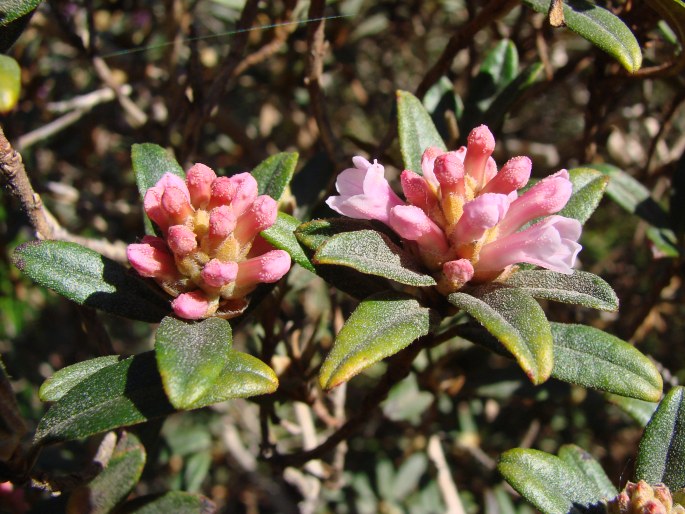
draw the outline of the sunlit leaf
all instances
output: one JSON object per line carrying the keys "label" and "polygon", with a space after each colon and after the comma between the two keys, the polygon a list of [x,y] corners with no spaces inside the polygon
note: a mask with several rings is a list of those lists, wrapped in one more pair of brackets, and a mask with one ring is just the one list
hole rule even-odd
{"label": "sunlit leaf", "polygon": [[110,355],[87,360],[79,362],[61,369],[54,374],[43,383],[40,388],[38,393],[41,400],[52,402],[56,401],[63,397],[68,391],[94,373],[101,369],[119,362],[120,358],[118,355]]}
{"label": "sunlit leaf", "polygon": [[588,168],[574,168],[569,171],[569,177],[573,187],[573,192],[571,198],[563,209],[558,213],[559,215],[576,219],[582,224],[587,221],[598,205],[606,189],[608,180],[606,176],[596,170]]}
{"label": "sunlit leaf", "polygon": [[298,153],[294,152],[283,152],[270,156],[252,170],[251,174],[257,181],[259,187],[257,192],[261,195],[267,195],[278,201],[290,182],[293,176],[298,160]]}
{"label": "sunlit leaf", "polygon": [[0,113],[7,113],[15,107],[19,98],[21,87],[21,70],[18,63],[11,57],[0,54]]}
{"label": "sunlit leaf", "polygon": [[261,236],[272,245],[278,249],[285,250],[291,256],[292,260],[304,268],[315,273],[314,267],[305,254],[296,237],[294,232],[300,224],[299,220],[283,212],[279,212],[275,223],[269,228],[261,232]]}
{"label": "sunlit leaf", "polygon": [[594,484],[603,498],[610,499],[614,498],[618,492],[598,461],[593,458],[590,454],[578,446],[571,444],[567,444],[560,447],[558,454],[559,458],[567,463],[576,467],[588,480]]}
{"label": "sunlit leaf", "polygon": [[400,147],[405,168],[421,174],[421,156],[426,148],[434,146],[446,151],[446,147],[436,128],[429,114],[419,99],[407,91],[397,91],[398,127]]}

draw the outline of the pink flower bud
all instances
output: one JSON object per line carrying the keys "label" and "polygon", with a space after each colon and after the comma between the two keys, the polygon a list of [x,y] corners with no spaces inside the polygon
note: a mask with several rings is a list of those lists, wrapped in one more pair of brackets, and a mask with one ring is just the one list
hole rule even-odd
{"label": "pink flower bud", "polygon": [[235,239],[242,245],[252,241],[256,235],[263,230],[272,226],[276,220],[278,209],[278,205],[276,201],[267,195],[261,195],[254,201],[249,209],[239,219],[234,232]]}
{"label": "pink flower bud", "polygon": [[463,184],[464,172],[464,166],[463,162],[459,157],[457,152],[448,152],[436,157],[434,165],[434,172],[443,192],[456,192],[459,185]]}
{"label": "pink flower bud", "polygon": [[384,168],[376,161],[372,164],[360,157],[355,157],[353,161],[358,168],[348,168],[339,174],[336,181],[336,189],[340,195],[330,197],[325,201],[329,207],[342,215],[357,219],[375,219],[387,224],[389,211],[395,206],[405,204],[392,190],[384,175]]}
{"label": "pink flower bud", "polygon": [[208,208],[224,205],[226,206],[230,204],[236,192],[236,184],[228,177],[219,177],[214,180],[210,187],[210,200]]}
{"label": "pink flower bud", "polygon": [[209,286],[219,288],[234,281],[237,275],[238,269],[238,264],[232,261],[224,262],[217,259],[211,259],[203,268],[201,274],[202,278]]}
{"label": "pink flower bud", "polygon": [[408,240],[415,241],[424,250],[430,253],[437,254],[443,254],[447,252],[449,248],[447,239],[441,228],[419,208],[415,206],[410,205],[408,206],[398,206],[392,209],[389,218],[389,224],[394,231],[402,237]]}
{"label": "pink flower bud", "polygon": [[561,170],[537,183],[512,203],[506,216],[499,227],[499,233],[501,237],[511,234],[530,221],[542,216],[556,213],[566,205],[572,193],[572,187],[567,170]]}
{"label": "pink flower bud", "polygon": [[466,173],[474,179],[478,190],[485,184],[485,170],[488,160],[495,148],[495,141],[494,137],[486,125],[482,125],[473,129],[469,135],[466,155],[464,161],[464,166]]}
{"label": "pink flower bud", "polygon": [[183,318],[193,320],[202,319],[210,315],[210,302],[206,296],[202,291],[197,290],[188,293],[184,293],[178,296],[171,304],[173,310],[176,315]]}
{"label": "pink flower bud", "polygon": [[184,257],[194,251],[197,247],[196,236],[194,232],[184,225],[174,225],[169,228],[167,234],[167,242],[172,252],[180,257]]}
{"label": "pink flower bud", "polygon": [[485,231],[492,228],[500,222],[506,214],[509,207],[509,200],[507,196],[502,194],[487,193],[479,196],[472,201],[465,204],[463,213],[449,239],[457,244],[467,244],[478,240],[484,235]]}
{"label": "pink flower bud", "polygon": [[158,187],[153,187],[148,189],[145,194],[143,203],[144,205],[144,209],[149,219],[153,221],[164,232],[168,226],[169,222],[167,213],[162,207],[161,199],[163,193],[163,189]]}
{"label": "pink flower bud", "polygon": [[258,196],[258,185],[256,180],[249,172],[245,172],[229,177],[235,186],[235,192],[230,204],[236,216],[239,217],[251,206]]}
{"label": "pink flower bud", "polygon": [[216,242],[226,239],[234,230],[236,226],[237,219],[231,208],[226,205],[222,205],[211,210],[209,220],[209,238]]}
{"label": "pink flower bud", "polygon": [[434,164],[437,157],[445,153],[443,150],[437,147],[428,147],[422,155],[421,162],[422,173],[424,178],[432,188],[437,190],[439,184],[434,172]]}
{"label": "pink flower bud", "polygon": [[452,287],[452,291],[455,291],[459,289],[469,281],[470,281],[474,274],[474,269],[472,263],[467,259],[460,259],[451,261],[445,263],[442,268],[443,275]]}
{"label": "pink flower bud", "polygon": [[420,208],[429,215],[434,210],[438,203],[438,200],[433,190],[430,189],[426,181],[418,174],[410,170],[404,170],[400,177],[402,188],[407,201],[411,204]]}
{"label": "pink flower bud", "polygon": [[479,254],[479,259],[476,265],[476,271],[500,271],[513,264],[524,262],[540,266],[560,273],[571,274],[576,257],[581,248],[577,241],[581,233],[581,224],[577,220],[555,215],[549,217],[525,230],[499,239],[491,243],[484,245]]}
{"label": "pink flower bud", "polygon": [[291,265],[291,259],[289,254],[282,250],[273,250],[260,256],[249,259],[238,263],[238,272],[235,280],[237,289],[243,289],[251,287],[259,283],[274,283],[281,279],[288,271]]}
{"label": "pink flower bud", "polygon": [[190,200],[190,195],[185,181],[180,177],[167,171],[155,185],[154,187],[161,188],[162,192],[168,188],[173,187],[178,189],[182,191],[186,197],[189,202]]}
{"label": "pink flower bud", "polygon": [[205,206],[209,202],[211,194],[211,186],[213,182],[217,177],[214,171],[206,165],[200,163],[196,163],[188,170],[186,180],[192,205],[196,208],[200,208]]}
{"label": "pink flower bud", "polygon": [[511,159],[505,163],[497,174],[486,184],[480,193],[495,193],[508,194],[519,189],[527,184],[532,170],[532,162],[528,157],[520,156]]}
{"label": "pink flower bud", "polygon": [[166,248],[160,248],[147,243],[140,244],[130,244],[127,248],[127,256],[129,261],[135,270],[142,276],[151,278],[168,279],[174,279],[179,275],[173,257]]}
{"label": "pink flower bud", "polygon": [[161,201],[162,207],[171,221],[176,224],[181,224],[193,213],[193,209],[189,202],[189,200],[184,191],[176,187],[173,186],[165,188]]}

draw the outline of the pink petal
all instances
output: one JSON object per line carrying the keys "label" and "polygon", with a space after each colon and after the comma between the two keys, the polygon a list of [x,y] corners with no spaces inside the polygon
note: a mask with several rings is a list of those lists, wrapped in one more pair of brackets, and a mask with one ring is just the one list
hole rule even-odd
{"label": "pink petal", "polygon": [[237,223],[237,219],[231,208],[226,205],[222,205],[211,210],[209,220],[209,237],[216,242],[226,239],[234,230]]}
{"label": "pink petal", "polygon": [[391,210],[389,218],[389,224],[394,231],[405,239],[417,242],[422,249],[430,253],[437,254],[443,254],[447,252],[449,248],[448,242],[441,228],[432,220],[428,217],[424,211],[417,207],[409,205],[410,206],[397,206]]}
{"label": "pink petal", "polygon": [[207,317],[211,304],[203,292],[199,291],[192,291],[194,292],[184,293],[178,296],[171,304],[173,311],[180,317],[193,320],[202,319]]}
{"label": "pink petal", "polygon": [[184,257],[194,251],[197,247],[196,235],[194,232],[184,225],[174,225],[169,228],[167,234],[167,242],[172,252],[180,257]]}
{"label": "pink petal", "polygon": [[177,277],[178,273],[173,256],[169,253],[167,248],[161,249],[146,243],[140,244],[130,244],[127,248],[127,257],[132,266],[141,276],[150,278],[171,279]]}
{"label": "pink petal", "polygon": [[509,200],[507,196],[502,194],[487,193],[479,196],[471,202],[467,202],[464,206],[464,211],[462,216],[459,220],[450,238],[450,240],[458,244],[467,244],[480,239],[488,229],[492,228],[500,222],[505,216],[509,207]]}
{"label": "pink petal", "polygon": [[434,165],[434,172],[443,192],[456,192],[463,183],[464,173],[464,165],[457,152],[448,152],[436,157]]}
{"label": "pink petal", "polygon": [[196,208],[200,208],[205,206],[209,202],[211,194],[211,186],[213,182],[217,177],[214,171],[206,165],[200,163],[196,163],[188,170],[186,178],[187,185],[189,192],[192,205]]}
{"label": "pink petal", "polygon": [[246,288],[259,283],[273,283],[281,279],[288,271],[291,265],[291,259],[289,254],[282,250],[273,250],[260,256],[249,259],[238,263],[238,273],[235,280],[236,284],[236,288]]}
{"label": "pink petal", "polygon": [[521,232],[515,233],[485,245],[481,250],[476,267],[477,271],[493,271],[502,270],[509,265],[524,262],[540,266],[560,273],[572,274],[576,256],[582,247],[577,242],[581,232],[581,224],[577,220],[556,215],[551,216],[527,229]]}
{"label": "pink petal", "polygon": [[402,188],[407,201],[411,204],[420,208],[428,214],[438,205],[438,199],[433,190],[428,185],[424,178],[410,170],[404,170],[400,176]]}
{"label": "pink petal", "polygon": [[485,183],[485,170],[488,160],[495,148],[495,141],[494,137],[486,125],[482,125],[473,129],[468,137],[467,151],[464,161],[464,166],[466,173],[474,179],[478,189],[482,188]]}
{"label": "pink petal", "polygon": [[214,180],[210,187],[210,202],[208,206],[210,208],[223,205],[228,206],[235,195],[236,191],[236,184],[228,177],[219,177]]}
{"label": "pink petal", "polygon": [[251,206],[258,196],[258,184],[255,178],[248,172],[245,172],[229,177],[235,186],[235,193],[231,201],[231,207],[236,216],[239,217]]}
{"label": "pink petal", "polygon": [[167,171],[155,185],[155,187],[160,188],[162,192],[169,187],[173,187],[178,189],[182,191],[188,200],[190,202],[190,195],[185,181],[180,177]]}
{"label": "pink petal", "polygon": [[339,175],[336,181],[336,189],[342,194],[330,197],[325,201],[331,208],[342,215],[358,219],[376,219],[387,224],[388,214],[391,208],[404,203],[392,190],[384,175],[384,167],[376,161],[364,170],[353,168],[347,169]]}
{"label": "pink petal", "polygon": [[163,193],[163,188],[153,187],[148,189],[144,197],[144,209],[149,219],[151,220],[164,232],[168,226],[169,222],[167,212],[163,209],[161,200]]}
{"label": "pink petal", "polygon": [[187,217],[193,213],[193,209],[189,201],[189,196],[182,190],[174,186],[170,186],[165,188],[164,192],[161,199],[161,204],[169,219],[176,224],[180,224],[184,222]]}
{"label": "pink petal", "polygon": [[424,178],[433,189],[437,190],[439,183],[434,172],[434,164],[437,157],[445,152],[441,149],[437,147],[428,147],[422,155],[421,162],[422,173]]}
{"label": "pink petal", "polygon": [[251,206],[238,220],[233,233],[237,241],[242,245],[252,241],[258,233],[272,226],[276,221],[278,210],[278,205],[276,201],[267,195],[261,195],[253,202]]}
{"label": "pink petal", "polygon": [[528,183],[532,168],[532,162],[528,157],[520,156],[511,159],[504,164],[499,172],[486,184],[480,193],[495,193],[508,194],[519,189]]}
{"label": "pink petal", "polygon": [[226,262],[216,259],[212,259],[202,268],[201,276],[205,283],[212,287],[221,287],[235,280],[238,270],[238,264],[231,261]]}
{"label": "pink petal", "polygon": [[465,284],[470,281],[474,274],[474,268],[471,262],[467,259],[460,259],[451,261],[445,263],[442,268],[442,273],[455,291],[461,288]]}
{"label": "pink petal", "polygon": [[556,213],[566,205],[572,193],[572,187],[567,170],[561,170],[537,183],[511,204],[508,214],[499,226],[499,233],[501,237],[511,234],[530,221],[542,216]]}

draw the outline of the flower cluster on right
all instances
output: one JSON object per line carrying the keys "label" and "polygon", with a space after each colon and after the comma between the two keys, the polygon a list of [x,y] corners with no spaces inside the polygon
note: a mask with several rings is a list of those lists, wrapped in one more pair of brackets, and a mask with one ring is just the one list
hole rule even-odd
{"label": "flower cluster on right", "polygon": [[[467,283],[491,281],[509,271],[514,264],[528,263],[569,275],[581,246],[577,242],[581,232],[581,225],[577,220],[556,215],[567,203],[572,193],[572,187],[567,170],[562,170],[540,181],[519,196],[518,190],[525,186],[530,178],[532,163],[528,157],[515,157],[506,162],[499,171],[492,155],[496,140],[485,125],[473,129],[468,138],[468,146],[448,153],[434,147],[426,148],[421,161],[422,175],[405,169],[400,176],[406,202],[396,195],[385,178],[383,165],[358,156],[353,158],[354,167],[340,173],[335,184],[339,195],[327,198],[327,204],[340,214],[357,219],[374,219],[383,222],[406,241],[408,246],[420,259],[437,280],[439,289],[444,295],[458,290]],[[542,217],[541,221],[521,230],[526,224]]]}

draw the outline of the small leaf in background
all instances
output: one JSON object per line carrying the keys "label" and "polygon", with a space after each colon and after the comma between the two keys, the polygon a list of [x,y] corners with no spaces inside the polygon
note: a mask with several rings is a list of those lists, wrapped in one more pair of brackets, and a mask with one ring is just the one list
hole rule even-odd
{"label": "small leaf in background", "polygon": [[568,275],[548,270],[521,270],[512,274],[504,283],[509,286],[519,288],[535,298],[573,304],[591,308],[609,311],[618,311],[618,299],[611,286],[598,276],[591,273],[576,270],[573,274]]}
{"label": "small leaf in background", "polygon": [[602,197],[607,186],[608,179],[602,173],[590,168],[574,168],[569,171],[569,177],[573,187],[573,192],[571,198],[563,209],[558,213],[559,215],[576,219],[582,224],[587,221],[598,205]]}
{"label": "small leaf in background", "polygon": [[663,483],[673,491],[682,489],[685,485],[685,387],[679,386],[673,388],[663,399],[652,418],[646,427],[640,442],[635,473],[635,481],[644,480],[650,484]]}
{"label": "small leaf in background", "polygon": [[67,512],[87,512],[91,514],[108,514],[123,500],[135,486],[140,478],[145,464],[146,456],[145,448],[134,434],[125,432],[121,436],[105,468],[92,480],[88,483],[79,487],[70,495],[67,506]]}
{"label": "small leaf in background", "polygon": [[278,201],[289,184],[293,176],[298,160],[298,153],[294,152],[283,152],[270,156],[252,170],[251,174],[257,180],[258,186],[258,193],[261,195],[267,195]]}
{"label": "small leaf in background", "polygon": [[354,376],[375,363],[402,350],[418,338],[427,334],[431,323],[429,309],[422,307],[416,299],[399,293],[383,293],[371,297],[361,302],[357,308],[350,316],[337,336],[333,347],[321,367],[319,379],[322,388],[331,389],[349,380]]}
{"label": "small leaf in background", "polygon": [[168,301],[140,278],[116,262],[96,252],[75,243],[48,240],[25,243],[16,248],[13,257],[14,264],[24,273],[37,283],[54,291],[79,304],[128,318],[149,322],[158,322],[171,311]]}
{"label": "small leaf in background", "polygon": [[631,345],[614,336],[595,328],[583,325],[555,323],[551,323],[552,332],[554,339],[554,368],[551,375],[557,379],[595,389],[648,401],[658,401],[661,395],[663,384],[661,376],[651,360]]}
{"label": "small leaf in background", "polygon": [[447,76],[442,76],[425,94],[423,100],[423,104],[428,112],[431,113],[431,118],[438,132],[446,141],[450,135],[451,131],[448,127],[447,117],[453,117],[454,121],[459,120],[462,116],[464,107],[462,99],[457,93],[451,80]]}
{"label": "small leaf in background", "polygon": [[429,114],[419,99],[407,91],[397,91],[398,127],[400,148],[405,168],[421,174],[421,157],[426,148],[434,146],[446,151],[446,147],[435,126]]}
{"label": "small leaf in background", "polygon": [[315,273],[314,267],[305,254],[296,237],[294,232],[300,224],[299,220],[283,212],[278,212],[278,216],[275,223],[269,228],[261,232],[262,237],[276,248],[284,250],[291,256],[292,260],[304,268]]}
{"label": "small leaf in background", "polygon": [[646,426],[656,410],[659,404],[655,402],[650,402],[613,394],[608,393],[604,394],[607,400],[618,407],[631,417],[635,421],[643,427]]}
{"label": "small leaf in background", "polygon": [[166,416],[174,411],[165,395],[153,352],[147,352],[106,367],[92,374],[71,389],[50,408],[40,421],[35,434],[35,444],[46,444],[54,442],[81,438],[120,427],[140,423],[156,417]]}
{"label": "small leaf in background", "polygon": [[316,252],[313,258],[314,264],[339,265],[350,267],[362,273],[374,275],[389,279],[400,283],[417,287],[431,286],[436,284],[434,278],[422,272],[420,266],[412,256],[394,243],[385,235],[372,230],[341,233],[327,240]]}
{"label": "small leaf in background", "polygon": [[[631,31],[622,20],[608,10],[586,0],[563,0],[563,15],[566,26],[591,43],[606,52],[620,62],[627,71],[633,73],[640,69],[642,62],[642,55],[639,43]],[[541,13],[547,14],[550,6],[550,0],[523,0],[524,4]]]}
{"label": "small leaf in background", "polygon": [[109,355],[79,362],[61,369],[45,381],[41,386],[39,390],[39,398],[45,402],[54,402],[60,399],[70,390],[79,383],[99,370],[119,362],[120,358],[118,355]]}
{"label": "small leaf in background", "polygon": [[668,70],[670,74],[675,75],[680,72],[685,68],[685,53],[681,51],[685,44],[685,2],[682,0],[646,0],[646,4],[650,6],[664,18],[663,22],[667,22],[669,27],[676,33],[680,48],[676,49],[676,53],[674,63]]}
{"label": "small leaf in background", "polygon": [[166,316],[156,332],[155,343],[155,352],[157,364],[168,399],[175,408],[182,410],[192,408],[199,398],[205,395],[219,377],[227,363],[232,343],[231,327],[228,321],[218,318],[210,318],[198,323],[188,322]]}
{"label": "small leaf in background", "polygon": [[204,496],[180,491],[174,491],[156,495],[151,495],[137,498],[125,504],[117,510],[117,514],[211,514],[216,513],[216,507],[214,503]]}
{"label": "small leaf in background", "polygon": [[410,374],[391,389],[386,400],[382,405],[383,413],[389,419],[395,421],[408,421],[412,423],[418,424],[423,413],[434,401],[434,396],[429,392],[420,390],[415,375]]}
{"label": "small leaf in background", "polygon": [[568,463],[556,456],[537,450],[516,448],[503,453],[497,466],[498,470],[512,487],[544,514],[561,514],[590,511],[604,512],[604,507],[600,503],[604,495],[596,484],[588,479],[576,466]]}
{"label": "small leaf in background", "polygon": [[[155,186],[165,173],[169,172],[185,179],[185,173],[182,167],[170,153],[165,149],[158,145],[150,143],[132,144],[131,155],[132,164],[142,204],[146,192],[149,188]],[[152,223],[145,214],[144,221],[146,234],[151,235],[155,234]]]}
{"label": "small leaf in background", "polygon": [[16,105],[20,96],[21,84],[21,70],[18,63],[11,57],[0,54],[0,113],[6,113],[12,110]]}
{"label": "small leaf in background", "polygon": [[553,346],[551,330],[544,313],[537,302],[529,295],[523,291],[513,288],[487,286],[471,289],[469,293],[461,292],[452,293],[448,297],[448,301],[468,313],[486,328],[515,358],[530,380],[535,384],[540,384],[549,377],[553,367]]}
{"label": "small leaf in background", "polygon": [[567,444],[560,447],[558,454],[559,458],[567,463],[576,467],[589,481],[593,483],[601,494],[603,498],[611,499],[619,494],[612,482],[606,474],[599,462],[594,459],[590,454],[578,446],[571,444]]}

